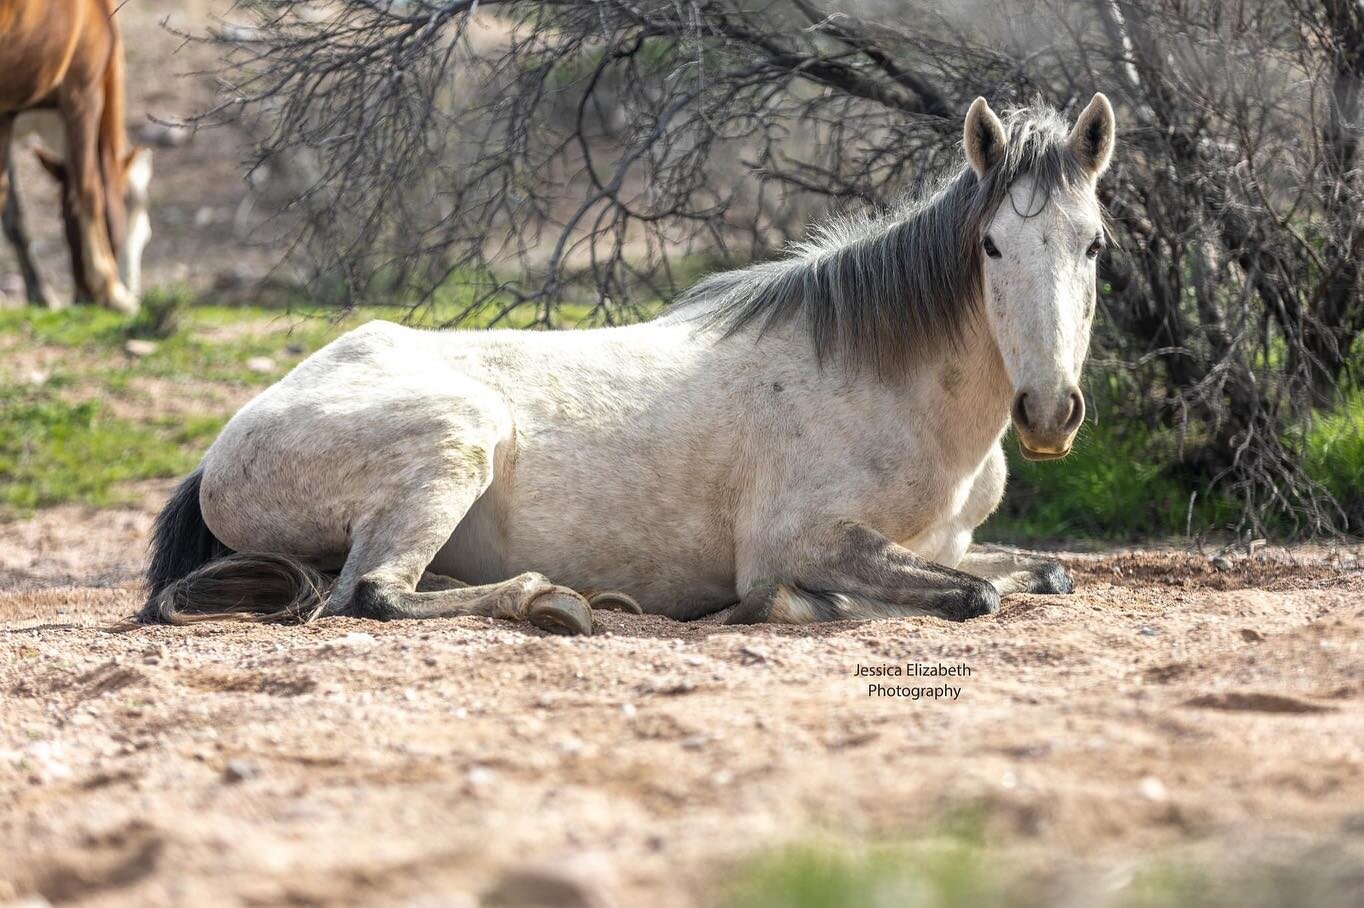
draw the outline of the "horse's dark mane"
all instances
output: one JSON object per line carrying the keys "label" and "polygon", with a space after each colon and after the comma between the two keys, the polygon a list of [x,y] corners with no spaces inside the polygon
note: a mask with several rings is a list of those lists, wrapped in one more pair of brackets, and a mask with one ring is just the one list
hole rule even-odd
{"label": "horse's dark mane", "polygon": [[914,353],[947,344],[959,344],[982,299],[981,234],[1016,179],[1031,176],[1036,195],[1044,200],[1084,179],[1081,165],[1067,147],[1068,125],[1057,111],[1040,105],[1011,111],[1003,120],[1008,139],[1003,157],[982,180],[967,165],[923,199],[913,200],[881,216],[835,221],[815,228],[811,239],[792,249],[788,257],[710,276],[682,295],[672,310],[720,329],[727,338],[756,323],[761,332],[802,317],[821,363],[833,357],[857,368],[867,367],[884,376],[899,372]]}

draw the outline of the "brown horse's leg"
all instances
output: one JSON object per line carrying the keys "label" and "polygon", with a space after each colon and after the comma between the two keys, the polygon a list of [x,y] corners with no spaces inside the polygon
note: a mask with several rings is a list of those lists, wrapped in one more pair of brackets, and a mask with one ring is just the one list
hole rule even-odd
{"label": "brown horse's leg", "polygon": [[[44,278],[33,256],[30,239],[18,190],[10,176],[7,195],[3,205],[2,225],[4,233],[13,248],[23,276],[27,299],[30,304],[44,306],[49,309],[61,308],[59,301]],[[10,175],[14,173],[14,162],[12,145],[5,143],[4,167]]]}
{"label": "brown horse's leg", "polygon": [[98,139],[99,108],[93,92],[81,91],[72,93],[63,99],[63,112],[66,126],[68,179],[66,189],[78,220],[81,247],[79,259],[84,263],[86,282],[95,300],[102,305],[127,314],[136,313],[138,302],[119,280],[115,259],[110,246],[105,213],[104,185],[101,177],[97,145]]}

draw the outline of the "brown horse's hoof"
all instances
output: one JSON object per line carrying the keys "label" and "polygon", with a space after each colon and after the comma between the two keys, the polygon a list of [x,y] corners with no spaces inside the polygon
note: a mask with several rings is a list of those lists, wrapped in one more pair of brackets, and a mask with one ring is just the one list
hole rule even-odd
{"label": "brown horse's hoof", "polygon": [[624,612],[637,615],[645,614],[643,609],[635,599],[627,594],[617,591],[600,591],[587,595],[587,601],[592,609],[599,609]]}
{"label": "brown horse's hoof", "polygon": [[529,605],[528,618],[533,625],[548,632],[561,635],[591,635],[593,628],[591,608],[583,597],[568,588],[555,586],[536,596]]}

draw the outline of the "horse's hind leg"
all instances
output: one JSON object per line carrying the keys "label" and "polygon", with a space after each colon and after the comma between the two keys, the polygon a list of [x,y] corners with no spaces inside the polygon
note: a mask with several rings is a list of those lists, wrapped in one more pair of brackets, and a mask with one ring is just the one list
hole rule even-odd
{"label": "horse's hind leg", "polygon": [[[591,609],[586,600],[572,590],[552,584],[541,574],[527,572],[504,582],[431,591],[408,591],[400,584],[380,578],[360,580],[352,592],[344,613],[381,620],[439,618],[475,615],[514,620],[528,620],[541,629],[560,634],[590,635],[592,631]],[[328,612],[334,607],[329,601]]]}
{"label": "horse's hind leg", "polygon": [[466,481],[449,483],[443,492],[426,486],[385,497],[402,505],[368,516],[356,525],[349,554],[323,613],[385,620],[435,618],[472,615],[528,621],[545,630],[563,634],[591,634],[591,610],[586,600],[574,591],[553,584],[540,574],[528,573],[497,583],[469,587],[452,578],[423,573],[425,568],[446,541],[469,508],[487,487],[487,477],[468,477]]}
{"label": "horse's hind leg", "polygon": [[466,589],[471,585],[455,578],[427,571],[423,574],[416,587],[416,592],[438,592],[459,589]]}
{"label": "horse's hind leg", "polygon": [[[60,308],[57,298],[45,280],[33,254],[30,238],[18,189],[10,177],[7,194],[0,189],[0,196],[4,196],[2,221],[4,233],[15,253],[23,278],[27,299],[30,304],[43,306],[50,309]],[[13,145],[6,141],[4,165],[10,175],[14,173]]]}
{"label": "horse's hind leg", "polygon": [[[644,610],[633,597],[619,591],[582,590],[578,593],[585,599],[593,610],[620,611],[642,615]],[[422,576],[416,588],[417,593],[436,592],[460,589],[468,589],[471,585],[455,578],[427,571]]]}

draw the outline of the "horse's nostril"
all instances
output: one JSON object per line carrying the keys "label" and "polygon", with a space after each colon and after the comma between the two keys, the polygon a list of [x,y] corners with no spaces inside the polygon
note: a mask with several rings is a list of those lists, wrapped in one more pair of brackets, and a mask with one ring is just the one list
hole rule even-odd
{"label": "horse's nostril", "polygon": [[1075,431],[1083,420],[1085,412],[1084,401],[1082,396],[1078,389],[1072,389],[1069,394],[1069,411],[1063,426],[1063,432],[1068,434]]}
{"label": "horse's nostril", "polygon": [[1021,392],[1016,395],[1012,410],[1012,417],[1016,425],[1027,430],[1031,425],[1027,412],[1026,401],[1027,396],[1026,392]]}

